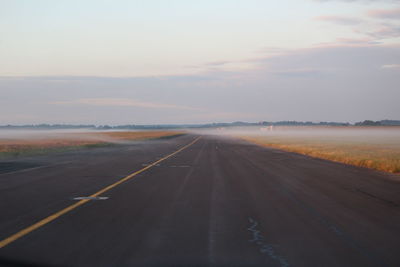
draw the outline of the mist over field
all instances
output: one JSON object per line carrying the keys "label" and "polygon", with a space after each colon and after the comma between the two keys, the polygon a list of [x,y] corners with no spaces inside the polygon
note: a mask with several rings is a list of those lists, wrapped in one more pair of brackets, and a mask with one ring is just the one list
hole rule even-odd
{"label": "mist over field", "polygon": [[263,146],[294,152],[311,156],[368,168],[395,173],[400,173],[400,127],[344,127],[300,126],[293,127],[287,126],[269,126],[267,127],[223,128],[212,130],[205,130],[197,133],[213,134],[214,135],[239,138]]}
{"label": "mist over field", "polygon": [[[347,142],[345,141],[361,142],[359,143],[366,142],[389,143],[393,144],[398,143],[400,146],[400,127],[340,127],[308,126],[264,126],[262,127],[251,127],[223,128],[208,130],[204,130],[204,133],[232,136],[250,136],[270,138],[276,137],[287,138],[302,138],[311,140],[316,137],[328,140]],[[203,131],[199,131],[201,134]]]}
{"label": "mist over field", "polygon": [[50,130],[36,129],[31,129],[0,129],[0,140],[5,140],[12,139],[10,140],[21,139],[41,139],[62,138],[67,136],[70,137],[78,137],[80,133],[86,133],[95,132],[94,130],[88,129],[54,129]]}
{"label": "mist over field", "polygon": [[183,132],[175,131],[139,131],[141,130],[131,131],[114,130],[104,131],[97,131],[89,129],[37,130],[22,129],[16,130],[8,130],[0,129],[0,157],[4,158],[17,157],[23,157],[28,155],[43,154],[71,149],[79,149],[112,145],[132,145],[136,143],[146,141],[147,145],[152,143],[150,142],[162,138],[172,138],[183,134]]}

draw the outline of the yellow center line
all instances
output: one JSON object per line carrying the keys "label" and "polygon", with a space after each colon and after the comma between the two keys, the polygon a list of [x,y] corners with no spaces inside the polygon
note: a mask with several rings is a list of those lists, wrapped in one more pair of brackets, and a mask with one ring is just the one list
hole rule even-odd
{"label": "yellow center line", "polygon": [[[2,248],[24,236],[45,225],[55,220],[59,217],[65,214],[90,201],[92,199],[83,199],[78,202],[63,209],[51,215],[20,231],[0,241],[0,248]],[[137,175],[147,170],[161,162],[173,156],[187,148],[197,142],[201,137],[198,137],[190,143],[182,147],[176,151],[166,156],[143,168],[131,174],[108,186],[89,196],[91,197],[96,197],[127,181]]]}

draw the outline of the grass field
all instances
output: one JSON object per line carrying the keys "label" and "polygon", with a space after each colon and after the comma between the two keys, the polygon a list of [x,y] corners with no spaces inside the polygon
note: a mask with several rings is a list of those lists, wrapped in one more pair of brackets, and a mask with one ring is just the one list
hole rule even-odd
{"label": "grass field", "polygon": [[38,134],[34,135],[19,136],[15,138],[11,136],[3,137],[5,136],[0,137],[0,157],[16,156],[51,152],[72,149],[77,149],[90,147],[103,146],[134,141],[148,140],[171,137],[183,134],[182,132],[170,131],[128,131],[124,132],[91,132],[69,133],[48,133],[41,135]]}
{"label": "grass field", "polygon": [[278,129],[260,134],[240,134],[241,138],[260,145],[271,147],[329,160],[378,170],[393,173],[400,174],[400,129],[392,127],[386,128],[376,128],[336,127],[329,129],[325,128],[321,129],[310,127],[304,127],[298,129],[288,128]]}
{"label": "grass field", "polygon": [[85,135],[94,136],[92,137],[97,137],[101,140],[106,140],[110,139],[113,141],[126,141],[143,140],[163,138],[175,136],[183,134],[183,132],[167,131],[117,131],[115,132],[111,132],[89,133],[85,133]]}

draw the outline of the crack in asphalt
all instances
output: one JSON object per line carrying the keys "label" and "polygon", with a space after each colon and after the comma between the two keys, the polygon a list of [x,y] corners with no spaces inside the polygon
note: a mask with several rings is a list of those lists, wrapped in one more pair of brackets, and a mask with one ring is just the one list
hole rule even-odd
{"label": "crack in asphalt", "polygon": [[286,259],[282,256],[277,253],[275,248],[273,248],[277,246],[266,242],[264,237],[261,233],[261,231],[257,229],[258,225],[259,225],[257,221],[252,218],[248,218],[251,225],[247,230],[250,231],[252,235],[252,239],[249,240],[249,242],[254,243],[259,246],[259,251],[263,254],[267,255],[272,259],[278,262],[279,262],[280,266],[285,267],[291,266],[290,265]]}

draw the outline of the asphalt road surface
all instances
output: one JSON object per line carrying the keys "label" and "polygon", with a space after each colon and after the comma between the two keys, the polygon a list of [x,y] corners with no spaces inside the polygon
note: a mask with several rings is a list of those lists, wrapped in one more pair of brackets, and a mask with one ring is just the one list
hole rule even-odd
{"label": "asphalt road surface", "polygon": [[400,266],[400,184],[398,176],[368,170],[272,149],[264,148],[232,138],[186,135],[177,138],[126,145],[100,148],[4,161],[0,165],[0,266]]}

